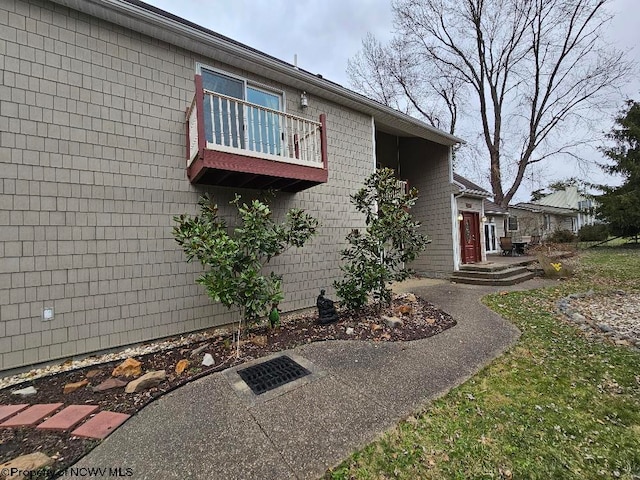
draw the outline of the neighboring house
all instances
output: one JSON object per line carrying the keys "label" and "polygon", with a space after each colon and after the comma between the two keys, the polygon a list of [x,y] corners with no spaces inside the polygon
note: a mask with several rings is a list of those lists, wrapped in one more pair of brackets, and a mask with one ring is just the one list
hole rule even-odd
{"label": "neighboring house", "polygon": [[577,232],[577,212],[570,209],[530,203],[520,203],[508,207],[508,216],[505,223],[505,232],[507,236],[511,236],[517,238],[539,235],[543,240],[557,230],[569,230],[573,232]]}
{"label": "neighboring house", "polygon": [[576,222],[573,230],[576,234],[584,225],[593,225],[596,221],[594,210],[596,205],[593,200],[581,194],[576,186],[570,186],[562,190],[550,194],[533,203],[543,206],[547,206],[573,210],[576,214]]}
{"label": "neighboring house", "polygon": [[[486,261],[487,245],[493,248],[495,240],[495,231],[486,223],[488,219],[485,214],[484,207],[486,200],[493,195],[481,187],[454,172],[453,177],[454,185],[458,190],[454,197],[453,216],[459,228],[454,229],[453,241],[454,247],[457,247],[456,256],[456,271],[461,264],[477,263]],[[491,235],[494,235],[492,240]]]}
{"label": "neighboring house", "polygon": [[273,205],[276,218],[292,207],[302,207],[321,221],[318,234],[307,247],[291,251],[273,260],[273,269],[283,275],[284,311],[313,306],[321,287],[333,294],[332,282],[341,276],[340,252],[350,231],[364,224],[349,199],[377,165],[393,167],[399,178],[420,189],[420,198],[412,211],[433,241],[412,267],[433,276],[447,276],[456,268],[460,247],[450,241],[458,232],[450,151],[459,139],[331,82],[136,0],[15,0],[0,3],[1,58],[0,119],[0,370],[106,349],[230,323],[236,317],[219,304],[213,304],[195,280],[201,271],[199,265],[188,263],[172,235],[173,215],[196,214],[199,195],[212,192],[224,217],[235,215],[228,203],[237,192],[249,197],[269,188],[279,189]]}

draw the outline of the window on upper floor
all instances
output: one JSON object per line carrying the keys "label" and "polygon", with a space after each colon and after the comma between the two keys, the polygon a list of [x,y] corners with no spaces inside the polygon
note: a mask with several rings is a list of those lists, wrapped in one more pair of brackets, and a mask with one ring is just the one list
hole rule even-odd
{"label": "window on upper floor", "polygon": [[593,207],[592,202],[593,201],[589,200],[578,201],[578,210],[583,211],[587,211]]}

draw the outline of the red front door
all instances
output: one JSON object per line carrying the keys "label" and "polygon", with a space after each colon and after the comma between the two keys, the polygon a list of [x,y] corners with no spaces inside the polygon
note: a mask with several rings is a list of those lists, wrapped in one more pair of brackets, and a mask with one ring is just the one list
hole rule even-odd
{"label": "red front door", "polygon": [[462,212],[463,218],[460,223],[460,227],[462,259],[462,263],[472,263],[479,262],[481,259],[480,232],[479,227],[479,214],[471,212]]}

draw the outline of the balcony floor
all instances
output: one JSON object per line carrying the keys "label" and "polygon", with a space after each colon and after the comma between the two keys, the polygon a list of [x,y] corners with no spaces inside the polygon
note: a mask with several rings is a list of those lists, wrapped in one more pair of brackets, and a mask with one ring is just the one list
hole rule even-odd
{"label": "balcony floor", "polygon": [[187,170],[188,176],[192,184],[221,186],[252,189],[271,189],[289,192],[298,192],[327,181],[328,176],[327,169],[257,158],[250,156],[205,149],[203,154],[198,156]]}

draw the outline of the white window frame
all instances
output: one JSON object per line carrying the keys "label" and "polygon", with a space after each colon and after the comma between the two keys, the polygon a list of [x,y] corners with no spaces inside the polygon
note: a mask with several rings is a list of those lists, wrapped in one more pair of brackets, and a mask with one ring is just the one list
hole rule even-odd
{"label": "white window frame", "polygon": [[198,75],[202,75],[202,69],[206,70],[235,79],[243,83],[243,101],[247,101],[247,86],[262,90],[267,93],[279,95],[281,98],[281,112],[286,114],[286,98],[285,91],[277,88],[254,81],[242,76],[228,72],[228,71],[198,62],[196,64],[196,72]]}
{"label": "white window frame", "polygon": [[[494,221],[484,223],[485,248],[487,253],[494,253],[499,251],[499,239],[497,233],[498,232],[497,227]],[[486,234],[489,233],[489,235]],[[493,233],[493,235],[490,234]]]}

